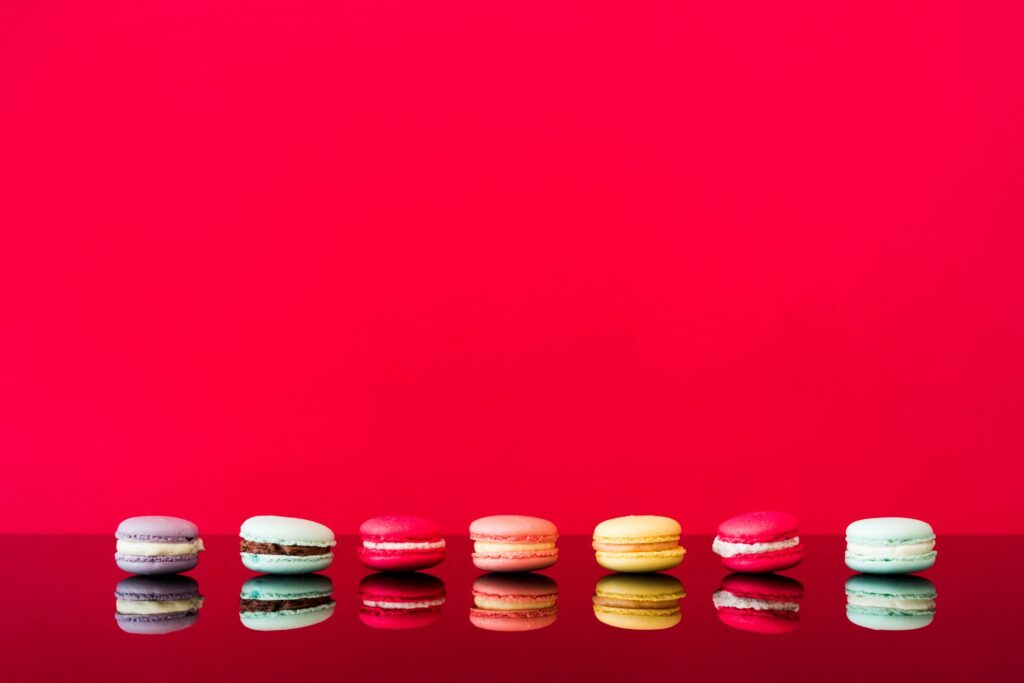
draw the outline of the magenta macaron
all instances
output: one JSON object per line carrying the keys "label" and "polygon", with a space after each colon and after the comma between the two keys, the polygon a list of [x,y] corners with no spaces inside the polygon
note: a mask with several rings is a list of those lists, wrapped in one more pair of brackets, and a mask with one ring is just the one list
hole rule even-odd
{"label": "magenta macaron", "polygon": [[359,529],[362,543],[357,552],[359,560],[369,568],[388,571],[409,571],[437,566],[445,559],[445,545],[440,526],[432,520],[410,515],[390,515],[372,518],[364,522]]}
{"label": "magenta macaron", "polygon": [[518,515],[495,515],[475,520],[470,526],[470,537],[474,542],[473,563],[479,569],[491,572],[513,572],[539,570],[553,565],[558,560],[557,539],[557,527],[551,522],[541,518]]}
{"label": "magenta macaron", "polygon": [[713,543],[713,551],[720,556],[723,566],[733,571],[751,573],[772,572],[793,567],[803,561],[804,549],[799,537],[799,526],[797,518],[786,512],[764,511],[737,515],[721,523]]}

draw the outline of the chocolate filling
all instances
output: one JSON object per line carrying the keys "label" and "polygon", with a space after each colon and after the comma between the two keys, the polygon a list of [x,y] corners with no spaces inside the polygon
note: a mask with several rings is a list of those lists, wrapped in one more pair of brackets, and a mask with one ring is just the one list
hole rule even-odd
{"label": "chocolate filling", "polygon": [[289,545],[284,545],[269,543],[262,543],[250,541],[242,539],[240,543],[240,552],[245,553],[272,555],[299,556],[312,556],[329,554],[332,550],[328,547]]}
{"label": "chocolate filling", "polygon": [[328,604],[333,602],[332,596],[321,596],[323,597],[289,600],[265,600],[241,599],[240,604],[240,610],[243,612],[274,612],[286,610],[297,610],[310,608]]}

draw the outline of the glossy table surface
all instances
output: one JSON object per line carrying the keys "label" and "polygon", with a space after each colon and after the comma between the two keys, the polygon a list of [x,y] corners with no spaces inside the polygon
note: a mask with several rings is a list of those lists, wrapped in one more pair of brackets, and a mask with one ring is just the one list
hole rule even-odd
{"label": "glossy table surface", "polygon": [[846,619],[844,583],[852,573],[843,565],[843,538],[830,536],[806,537],[807,557],[802,565],[786,573],[805,587],[795,630],[774,636],[738,630],[720,622],[711,598],[726,573],[710,550],[710,536],[683,536],[687,559],[672,572],[685,585],[681,623],[667,631],[627,631],[606,626],[595,619],[591,601],[596,581],[607,573],[595,564],[587,537],[560,538],[561,560],[545,573],[559,584],[558,618],[550,627],[522,634],[481,631],[469,622],[472,583],[481,573],[471,565],[469,540],[450,537],[447,561],[429,572],[443,580],[448,594],[437,621],[409,631],[368,628],[359,618],[358,582],[369,573],[354,559],[355,537],[340,538],[334,565],[323,573],[333,580],[336,611],[328,621],[303,629],[270,633],[247,630],[239,620],[239,589],[253,574],[240,566],[236,537],[209,537],[198,568],[188,574],[197,580],[205,600],[194,627],[157,637],[123,633],[115,620],[114,586],[126,576],[113,565],[114,538],[83,536],[5,536],[2,575],[7,610],[0,635],[6,654],[0,661],[0,680],[257,680],[483,680],[496,681],[601,679],[628,680],[651,675],[693,680],[815,680],[850,681],[1019,680],[1019,639],[1024,600],[1011,584],[1024,561],[1024,537],[940,536],[937,566],[922,575],[934,583],[938,604],[933,622],[923,629],[901,632],[872,631],[855,625]]}

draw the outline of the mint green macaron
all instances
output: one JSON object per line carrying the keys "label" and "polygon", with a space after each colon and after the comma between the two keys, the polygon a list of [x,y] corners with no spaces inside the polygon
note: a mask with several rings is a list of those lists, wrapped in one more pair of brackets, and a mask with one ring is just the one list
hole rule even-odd
{"label": "mint green macaron", "polygon": [[931,581],[919,576],[884,576],[860,574],[847,579],[845,589],[847,600],[847,619],[856,625],[873,630],[898,631],[919,629],[931,624],[934,618],[937,593]]}
{"label": "mint green macaron", "polygon": [[897,517],[861,519],[846,528],[846,545],[845,564],[854,571],[881,574],[900,574],[921,571],[932,567],[936,561],[935,535],[931,526],[920,520]]}
{"label": "mint green macaron", "polygon": [[240,532],[241,540],[240,548],[242,562],[245,567],[254,571],[278,574],[297,574],[319,571],[328,567],[333,561],[333,548],[336,544],[335,537],[331,529],[322,524],[313,521],[297,518],[274,516],[257,516],[247,519],[241,526]]}

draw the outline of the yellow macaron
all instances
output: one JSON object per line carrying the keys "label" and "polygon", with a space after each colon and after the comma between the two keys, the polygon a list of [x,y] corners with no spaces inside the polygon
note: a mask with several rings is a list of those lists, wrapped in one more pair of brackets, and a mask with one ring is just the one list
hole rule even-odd
{"label": "yellow macaron", "polygon": [[679,523],[668,517],[645,515],[635,515],[609,519],[596,526],[593,537],[593,547],[598,564],[610,570],[621,572],[649,572],[669,569],[680,564],[685,554],[685,549],[679,545],[681,529]]}
{"label": "yellow macaron", "polygon": [[685,591],[678,579],[670,575],[656,574],[612,574],[604,577],[597,582],[593,599],[593,607],[596,618],[602,623],[618,628],[630,630],[659,630],[673,627],[681,621],[680,600],[685,597]]}

